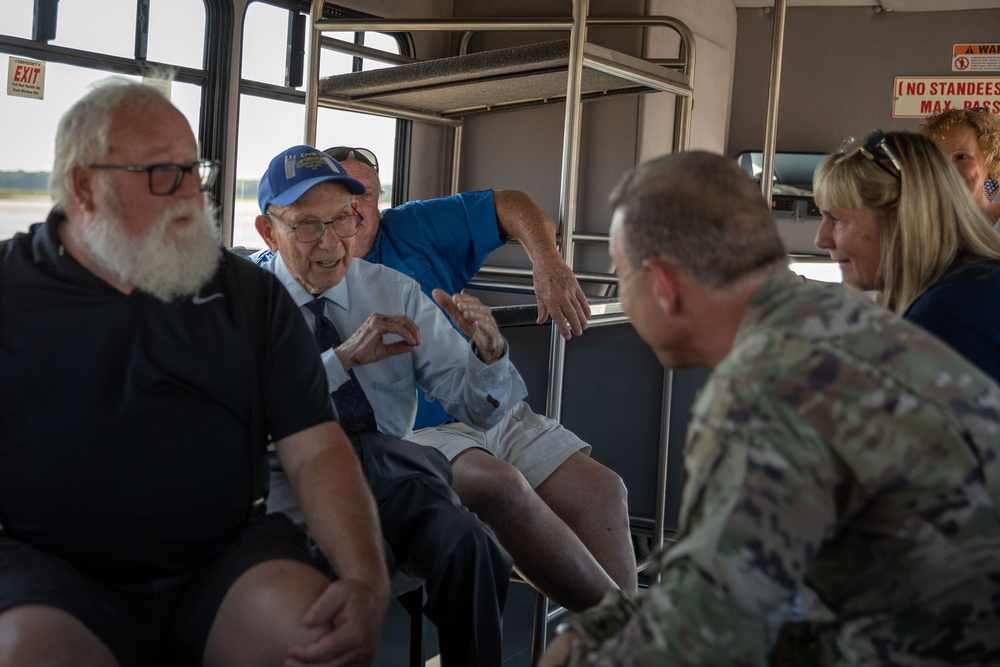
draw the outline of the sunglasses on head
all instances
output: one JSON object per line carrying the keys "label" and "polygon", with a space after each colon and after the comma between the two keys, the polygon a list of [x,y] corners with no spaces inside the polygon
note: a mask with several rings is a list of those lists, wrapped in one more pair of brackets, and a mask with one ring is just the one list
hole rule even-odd
{"label": "sunglasses on head", "polygon": [[[848,137],[843,143],[839,152],[843,155],[849,156],[859,152],[877,166],[892,176],[897,180],[901,179],[902,168],[899,158],[888,145],[885,133],[877,129],[860,142],[853,137]],[[888,165],[876,155],[878,150],[890,161]]]}
{"label": "sunglasses on head", "polygon": [[357,147],[341,146],[327,148],[324,152],[339,162],[348,159],[354,159],[374,169],[377,174],[379,170],[378,161],[376,155],[371,150]]}

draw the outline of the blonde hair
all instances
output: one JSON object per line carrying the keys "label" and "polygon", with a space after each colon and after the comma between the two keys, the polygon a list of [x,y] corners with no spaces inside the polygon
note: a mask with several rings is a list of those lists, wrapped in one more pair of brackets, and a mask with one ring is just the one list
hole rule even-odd
{"label": "blonde hair", "polygon": [[897,172],[882,147],[876,147],[868,156],[860,150],[828,156],[817,168],[813,184],[816,203],[822,209],[840,208],[853,209],[867,208],[896,214],[881,230],[881,257],[876,280],[878,302],[902,316],[919,295],[936,282],[957,263],[969,263],[985,259],[1000,261],[1000,237],[985,219],[954,166],[930,138],[911,132],[886,133],[887,148],[899,159],[901,169]]}
{"label": "blonde hair", "polygon": [[983,155],[989,178],[1000,178],[1000,117],[986,110],[960,109],[949,109],[928,116],[917,129],[919,133],[936,141],[943,140],[945,134],[953,127],[963,125],[970,126],[975,132],[977,144]]}

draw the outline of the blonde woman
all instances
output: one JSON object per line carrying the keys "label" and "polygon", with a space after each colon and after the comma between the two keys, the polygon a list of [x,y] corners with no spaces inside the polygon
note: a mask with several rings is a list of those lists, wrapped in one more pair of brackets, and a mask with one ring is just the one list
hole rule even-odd
{"label": "blonde woman", "polygon": [[988,225],[950,161],[930,138],[914,133],[876,131],[860,144],[847,144],[840,154],[829,156],[818,167],[814,180],[815,199],[823,218],[814,243],[840,264],[845,282],[863,290],[874,290],[879,303],[937,335],[996,380],[1000,382],[1000,236]]}
{"label": "blonde woman", "polygon": [[991,223],[1000,231],[1000,202],[997,198],[1000,173],[1000,117],[991,113],[984,106],[970,109],[951,109],[928,116],[918,129],[918,132],[933,139],[959,171],[975,201]]}

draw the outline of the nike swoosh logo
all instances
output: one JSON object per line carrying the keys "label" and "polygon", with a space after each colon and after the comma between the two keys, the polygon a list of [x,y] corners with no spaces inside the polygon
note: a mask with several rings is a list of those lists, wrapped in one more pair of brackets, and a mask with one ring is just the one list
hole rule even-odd
{"label": "nike swoosh logo", "polygon": [[223,298],[225,294],[221,293],[215,293],[207,296],[195,295],[192,299],[192,303],[195,305],[201,305],[213,300],[217,298]]}

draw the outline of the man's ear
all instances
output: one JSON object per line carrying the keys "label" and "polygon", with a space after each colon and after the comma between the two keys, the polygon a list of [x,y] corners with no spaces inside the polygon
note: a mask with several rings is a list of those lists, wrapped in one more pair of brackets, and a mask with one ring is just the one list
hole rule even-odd
{"label": "man's ear", "polygon": [[273,231],[273,224],[271,218],[263,214],[257,216],[255,220],[255,226],[258,232],[268,247],[273,252],[279,252]]}
{"label": "man's ear", "polygon": [[681,287],[678,274],[675,268],[671,266],[652,259],[644,259],[643,268],[649,272],[652,278],[654,295],[663,312],[669,316],[676,315],[679,311],[681,304]]}
{"label": "man's ear", "polygon": [[94,175],[91,171],[79,165],[72,165],[70,173],[71,191],[71,195],[78,208],[85,212],[92,212],[95,208],[95,196],[94,189],[96,185]]}

